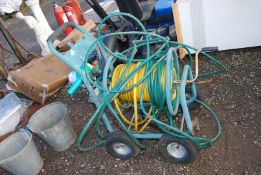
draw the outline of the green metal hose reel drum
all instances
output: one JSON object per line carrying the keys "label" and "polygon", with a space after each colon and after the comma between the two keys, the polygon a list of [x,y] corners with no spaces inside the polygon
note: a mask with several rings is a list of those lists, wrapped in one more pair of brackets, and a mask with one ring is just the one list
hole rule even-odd
{"label": "green metal hose reel drum", "polygon": [[[169,39],[152,33],[147,33],[141,22],[131,15],[123,13],[116,13],[110,15],[101,21],[98,27],[98,35],[96,39],[89,33],[85,31],[79,26],[71,23],[67,23],[56,30],[52,36],[48,39],[48,45],[51,52],[58,58],[78,73],[82,81],[89,92],[89,98],[96,106],[96,110],[83,128],[76,142],[78,149],[82,151],[89,151],[105,144],[107,152],[113,156],[125,160],[137,156],[140,149],[146,148],[142,141],[144,139],[159,139],[159,151],[166,159],[175,163],[190,163],[195,159],[199,149],[207,148],[219,138],[221,131],[221,127],[218,119],[214,112],[204,103],[197,99],[197,92],[192,73],[192,55],[189,50],[198,51],[194,48],[177,42],[169,41]],[[188,107],[192,103],[198,103],[204,107],[211,115],[215,124],[217,132],[213,138],[194,137],[192,124]],[[110,18],[117,16],[126,16],[133,19],[140,27],[141,31],[135,31],[119,32],[101,35],[101,27],[104,22]],[[53,42],[58,34],[62,33],[68,27],[74,27],[83,34],[83,38],[78,41],[65,55],[60,54],[53,46]],[[111,36],[126,37],[129,35],[135,35],[139,38],[130,43],[130,48],[122,52],[113,52],[108,49],[103,41]],[[94,76],[91,71],[88,71],[88,63],[91,53],[95,50],[100,53],[99,58],[106,63],[102,66],[102,74]],[[139,97],[135,104],[127,101],[121,101],[120,110],[116,110],[114,101],[120,94],[137,91],[138,88]],[[94,124],[98,138],[96,144],[85,146],[81,145],[83,138],[87,139],[89,132]],[[181,73],[180,70],[177,49],[184,48],[188,53],[189,65],[185,65]],[[200,52],[221,69],[201,74],[197,77],[207,76],[224,71],[224,65],[220,62],[204,52]],[[114,63],[124,64],[124,68],[117,76],[117,80],[112,87],[113,73],[119,65]],[[176,115],[181,107],[184,118],[184,129],[180,128]],[[133,112],[131,115],[127,115],[127,119],[134,124],[133,126],[124,120],[120,114],[120,111],[124,113]],[[136,59],[135,56],[139,48],[145,51],[145,57]],[[141,119],[149,124],[144,126],[143,130],[136,130],[135,124],[142,123]],[[190,98],[186,98],[186,87],[191,87],[191,93]],[[144,93],[149,93],[150,101],[144,100]],[[108,132],[104,132],[101,128],[102,123],[106,128]],[[99,89],[99,94],[96,96],[95,89]],[[136,76],[142,71],[142,76]],[[174,90],[177,95],[173,98]],[[111,126],[116,122],[118,126]],[[128,70],[134,65],[131,72]],[[130,86],[126,87],[129,82]]]}

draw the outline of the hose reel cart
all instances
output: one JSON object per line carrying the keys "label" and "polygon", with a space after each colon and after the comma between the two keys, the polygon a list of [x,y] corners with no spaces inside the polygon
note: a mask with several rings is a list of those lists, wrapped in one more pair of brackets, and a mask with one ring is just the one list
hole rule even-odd
{"label": "hose reel cart", "polygon": [[[220,62],[209,55],[194,48],[168,39],[154,33],[148,33],[139,20],[129,14],[123,13],[116,13],[110,15],[102,20],[98,27],[97,39],[79,26],[72,23],[67,23],[59,28],[52,34],[48,40],[48,45],[50,50],[55,56],[66,64],[76,72],[78,79],[68,91],[72,95],[83,82],[89,93],[89,99],[96,105],[96,110],[83,128],[77,140],[77,146],[80,151],[88,151],[105,144],[107,152],[113,156],[125,160],[134,157],[138,154],[140,149],[145,149],[146,147],[142,140],[147,139],[159,139],[159,150],[163,157],[175,163],[191,163],[196,157],[198,150],[208,147],[219,138],[221,131],[221,127],[218,119],[214,112],[204,103],[197,99],[197,92],[195,84],[195,78],[211,75],[224,71],[224,65]],[[203,106],[212,115],[216,128],[216,133],[213,138],[199,137],[194,136],[192,122],[189,111],[189,106],[193,103],[197,103]],[[101,35],[101,27],[110,17],[123,16],[134,19],[141,31],[126,31],[112,33]],[[58,52],[53,45],[54,39],[68,27],[73,27],[80,31],[83,35],[70,49],[64,56]],[[113,37],[130,37],[136,36],[138,38],[130,41],[130,47],[124,51],[112,52],[105,44],[104,40]],[[200,53],[217,65],[220,69],[215,71],[202,74],[198,74],[198,57]],[[85,148],[81,145],[83,138],[87,137],[93,124],[95,125],[97,134],[100,139],[94,144]],[[185,65],[181,72],[178,54],[178,48],[184,48],[188,53],[189,65]],[[98,52],[99,64],[94,69],[90,69],[90,64],[91,54]],[[196,51],[195,58],[195,77],[192,72],[193,60],[190,50]],[[177,123],[178,118],[176,116],[179,111],[182,111],[183,118]],[[104,132],[101,128],[101,124],[106,127],[107,132]],[[141,56],[137,56],[140,51],[142,51]]]}

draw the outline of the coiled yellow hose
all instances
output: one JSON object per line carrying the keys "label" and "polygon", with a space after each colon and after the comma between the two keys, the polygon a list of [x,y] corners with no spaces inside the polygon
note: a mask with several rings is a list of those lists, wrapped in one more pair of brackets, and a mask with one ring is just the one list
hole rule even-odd
{"label": "coiled yellow hose", "polygon": [[[151,121],[152,120],[147,117],[149,116],[139,116],[138,111],[138,104],[140,101],[142,96],[142,101],[151,103],[150,93],[149,92],[149,88],[151,88],[148,83],[148,80],[146,80],[144,91],[142,95],[142,82],[131,90],[121,93],[114,99],[114,103],[117,110],[122,119],[128,124],[132,126],[134,126],[135,132],[140,133],[144,131]],[[121,64],[116,67],[113,73],[112,80],[111,84],[112,88],[117,84],[119,80],[126,81],[124,80],[139,64],[132,63],[130,66],[126,67],[128,65],[124,64]],[[147,67],[143,67],[143,68],[137,71],[133,77],[133,78],[128,81],[124,88],[129,88],[141,80],[144,76]],[[133,115],[133,116],[131,120],[126,117],[123,113],[122,109],[126,109],[132,106],[132,103],[134,108]],[[165,74],[166,68],[164,67],[161,72],[160,70],[161,75],[160,82],[161,83],[163,93],[165,90]],[[153,80],[155,80],[156,74],[158,68],[155,68],[152,72]],[[176,90],[174,90],[172,94],[172,99],[173,101],[176,97]],[[150,105],[150,109],[149,110],[148,115],[150,115],[152,111],[152,105]],[[127,102],[128,104],[127,106],[122,104],[124,103],[122,102]],[[176,73],[175,68],[173,74],[176,75]],[[155,81],[152,82],[155,83],[160,83],[156,81]],[[122,74],[126,71],[124,75]],[[168,80],[166,81],[170,81],[172,80]]]}

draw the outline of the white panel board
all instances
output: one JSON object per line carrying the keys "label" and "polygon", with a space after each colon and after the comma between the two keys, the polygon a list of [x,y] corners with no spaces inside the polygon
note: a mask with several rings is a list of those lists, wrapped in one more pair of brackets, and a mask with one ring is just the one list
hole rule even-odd
{"label": "white panel board", "polygon": [[257,46],[261,46],[261,0],[179,0],[177,3],[178,7],[182,33],[183,37],[183,42],[198,48],[211,47],[217,47],[221,50],[226,50],[230,49],[250,47]]}

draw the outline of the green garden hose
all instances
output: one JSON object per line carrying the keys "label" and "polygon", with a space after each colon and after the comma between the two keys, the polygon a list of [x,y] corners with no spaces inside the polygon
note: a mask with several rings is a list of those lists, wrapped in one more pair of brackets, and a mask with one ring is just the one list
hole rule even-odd
{"label": "green garden hose", "polygon": [[[172,41],[165,37],[152,33],[148,33],[140,21],[131,15],[124,13],[117,13],[109,15],[101,21],[98,27],[98,34],[97,39],[88,50],[86,55],[85,66],[86,70],[89,57],[94,50],[100,51],[102,59],[107,60],[103,70],[102,82],[93,79],[91,75],[86,71],[86,78],[91,85],[99,90],[101,98],[101,104],[90,118],[88,122],[82,130],[77,140],[77,147],[84,152],[95,148],[106,142],[106,136],[100,128],[102,121],[102,116],[107,110],[111,112],[118,124],[138,146],[145,149],[145,145],[136,138],[134,136],[135,131],[129,130],[127,125],[122,119],[119,114],[112,105],[111,102],[121,95],[132,91],[139,86],[139,107],[148,120],[156,124],[161,132],[178,137],[190,139],[196,143],[199,148],[205,148],[209,146],[219,138],[221,131],[221,127],[218,119],[215,113],[204,103],[196,99],[193,100],[199,103],[211,113],[218,130],[214,138],[210,139],[209,138],[193,137],[192,133],[179,130],[173,120],[178,111],[180,100],[187,100],[185,99],[180,99],[179,93],[180,89],[180,83],[176,83],[180,78],[179,58],[177,52],[179,48],[184,48],[187,52],[190,66],[192,67],[193,63],[193,59],[190,50],[197,52],[198,50],[190,46],[178,42]],[[109,19],[116,16],[125,16],[130,18],[137,23],[142,31],[136,31],[118,32],[101,35],[101,26]],[[104,40],[116,36],[121,37],[135,35],[144,39],[135,40],[130,43],[130,47],[122,52],[113,52],[104,44]],[[96,130],[102,141],[88,147],[82,147],[81,142],[95,120],[96,124]],[[219,67],[219,69],[214,71],[199,74],[198,77],[204,77],[225,71],[225,67],[221,62],[204,52],[199,52]],[[116,61],[120,61],[124,66],[117,77],[117,79],[111,87],[110,84],[114,71],[118,68],[113,66]],[[137,50],[145,47],[145,57],[137,59],[135,57]],[[130,83],[139,71],[143,71],[142,75],[137,81]],[[163,112],[167,115],[168,124],[164,122],[160,116]],[[130,103],[124,104],[120,105],[125,108],[131,106]],[[150,101],[144,99],[147,98],[145,93],[149,93],[149,97]],[[178,95],[174,98],[173,97],[174,92]],[[150,112],[145,108],[150,106]],[[157,49],[152,51],[156,45]],[[161,81],[163,76],[164,81]]]}

